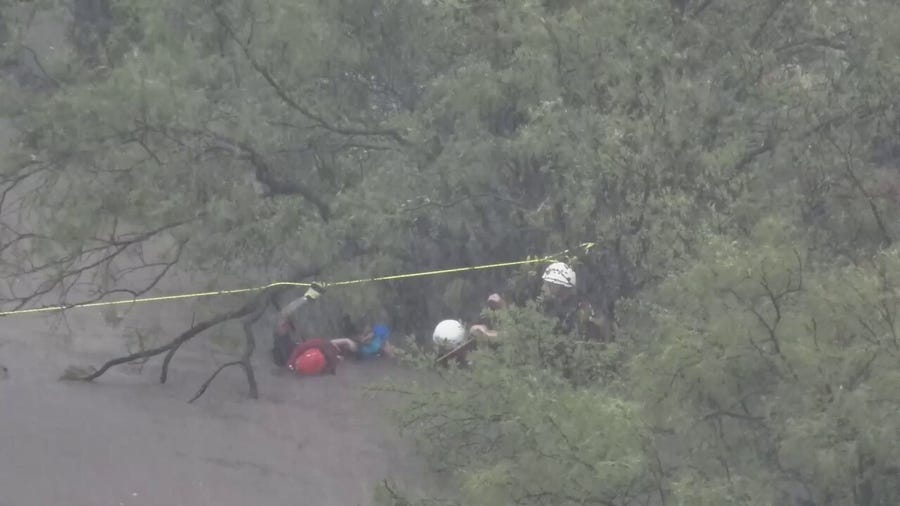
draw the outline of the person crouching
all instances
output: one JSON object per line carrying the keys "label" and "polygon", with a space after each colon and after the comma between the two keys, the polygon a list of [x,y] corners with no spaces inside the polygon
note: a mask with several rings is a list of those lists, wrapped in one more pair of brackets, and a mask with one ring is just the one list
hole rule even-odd
{"label": "person crouching", "polygon": [[390,336],[390,328],[384,324],[366,325],[359,326],[351,324],[348,319],[344,320],[344,333],[347,337],[332,339],[331,343],[338,348],[342,356],[352,356],[358,359],[364,359],[379,356],[390,358],[395,355],[389,340]]}

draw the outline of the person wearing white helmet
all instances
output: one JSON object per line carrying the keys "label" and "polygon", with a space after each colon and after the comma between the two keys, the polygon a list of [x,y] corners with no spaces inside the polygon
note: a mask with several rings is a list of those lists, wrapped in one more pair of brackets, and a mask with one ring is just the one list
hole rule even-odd
{"label": "person wearing white helmet", "polygon": [[444,364],[449,360],[455,358],[461,365],[466,363],[465,356],[474,344],[474,340],[467,338],[465,326],[459,320],[451,319],[447,319],[438,323],[433,332],[433,339],[438,355],[435,363]]}
{"label": "person wearing white helmet", "polygon": [[547,267],[542,275],[542,279],[546,286],[560,287],[570,289],[575,289],[577,278],[575,271],[567,264],[562,262],[554,262]]}
{"label": "person wearing white helmet", "polygon": [[[543,284],[540,293],[537,298],[537,302],[542,306],[556,307],[561,302],[569,299],[573,295],[576,281],[576,275],[573,269],[565,263],[555,262],[548,266],[544,271],[542,275]],[[500,343],[500,332],[494,328],[493,312],[506,307],[506,302],[497,292],[489,296],[487,300],[487,311],[483,313],[479,323],[474,325],[470,329],[470,334],[479,340],[493,344]]]}
{"label": "person wearing white helmet", "polygon": [[575,271],[568,264],[561,262],[555,262],[548,266],[543,273],[543,286],[537,301],[545,314],[558,318],[557,332],[568,334],[575,333],[582,339],[597,340],[606,340],[610,337],[608,330],[589,303],[577,301],[577,277]]}
{"label": "person wearing white helmet", "polygon": [[[554,262],[547,266],[542,275],[542,284],[541,291],[536,300],[545,314],[558,319],[557,331],[566,334],[577,331],[581,338],[606,340],[605,329],[589,304],[577,302],[577,275],[572,267],[562,262]],[[491,343],[500,342],[500,333],[483,322],[472,326],[470,332],[475,338]],[[492,294],[488,299],[488,307],[492,310],[502,309],[507,303],[497,294]]]}
{"label": "person wearing white helmet", "polygon": [[541,292],[537,298],[537,302],[547,311],[555,313],[561,308],[574,299],[576,292],[576,287],[577,277],[575,272],[568,264],[561,262],[556,262],[549,265],[544,271],[542,278],[543,282]]}
{"label": "person wearing white helmet", "polygon": [[459,320],[451,319],[440,321],[435,328],[433,335],[433,340],[436,345],[443,348],[455,348],[464,342],[466,335],[464,326]]}

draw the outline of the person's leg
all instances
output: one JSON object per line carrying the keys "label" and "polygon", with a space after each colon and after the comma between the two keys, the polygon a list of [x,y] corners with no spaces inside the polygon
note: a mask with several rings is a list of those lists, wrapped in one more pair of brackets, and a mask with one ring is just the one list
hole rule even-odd
{"label": "person's leg", "polygon": [[283,333],[275,332],[273,337],[274,339],[272,351],[273,361],[277,366],[281,367],[285,366],[296,345],[296,344],[292,339],[290,333]]}

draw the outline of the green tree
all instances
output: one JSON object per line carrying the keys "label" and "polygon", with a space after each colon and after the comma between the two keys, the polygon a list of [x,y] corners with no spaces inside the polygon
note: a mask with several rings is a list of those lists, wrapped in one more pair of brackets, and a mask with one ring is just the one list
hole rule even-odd
{"label": "green tree", "polygon": [[658,445],[677,447],[686,461],[670,461],[673,493],[680,503],[780,504],[785,487],[803,485],[819,504],[889,504],[897,501],[895,435],[900,427],[891,419],[900,397],[895,396],[897,360],[895,335],[897,252],[892,249],[874,257],[868,265],[844,266],[811,261],[804,249],[803,233],[774,219],[759,224],[746,242],[710,235],[708,248],[696,264],[660,286],[635,314],[653,325],[643,328],[633,339],[645,341],[645,351],[632,360],[627,382],[636,398],[644,400],[646,419],[659,433]]}
{"label": "green tree", "polygon": [[[782,504],[789,492],[823,504],[890,504],[897,499],[890,488],[893,456],[887,449],[880,460],[872,448],[892,448],[885,441],[869,442],[865,430],[848,428],[845,416],[867,412],[857,404],[843,415],[806,399],[825,387],[818,367],[829,363],[812,339],[822,322],[857,322],[857,332],[882,342],[891,328],[876,311],[840,312],[828,294],[859,281],[841,264],[880,264],[879,250],[894,243],[896,217],[896,177],[872,159],[873,140],[889,138],[896,122],[891,94],[873,90],[896,80],[898,67],[881,50],[897,12],[887,2],[855,6],[802,2],[775,2],[745,7],[725,2],[686,2],[673,12],[660,2],[579,2],[558,10],[535,6],[493,4],[497,20],[495,45],[485,44],[483,74],[492,69],[506,87],[494,95],[534,105],[513,135],[472,122],[486,148],[475,157],[485,161],[502,146],[521,142],[514,151],[494,155],[499,167],[515,153],[540,153],[546,181],[567,181],[553,189],[569,198],[542,209],[546,218],[540,242],[560,232],[601,237],[596,257],[585,259],[588,283],[622,307],[619,347],[590,358],[608,373],[590,389],[638,404],[655,443],[645,448],[642,482],[657,484],[659,501],[686,504]],[[845,337],[843,323],[828,351],[844,389],[877,368],[886,376],[871,381],[889,386],[895,364],[869,343]],[[483,382],[465,388],[448,381],[455,403],[439,403],[430,389],[416,396],[412,406],[434,425],[457,410],[517,412],[502,401],[509,386],[496,391]],[[425,439],[439,442],[434,453],[442,458],[459,447],[476,448],[453,467],[492,476],[496,454],[488,443],[472,443],[472,435],[502,430],[502,418],[482,420],[490,429],[472,429],[445,440],[437,439],[426,422]],[[522,473],[469,501],[542,504],[542,497],[516,495],[536,476]],[[473,375],[492,374],[523,378],[545,363],[524,359],[520,363],[481,361]],[[514,326],[514,343],[531,342],[548,334]],[[861,310],[878,290],[894,290],[889,280],[851,304]],[[542,383],[529,386],[531,395],[566,396]],[[566,73],[557,88],[534,81]],[[551,44],[531,42],[542,26]],[[647,497],[618,497],[619,504],[640,503]],[[894,396],[876,419],[894,411]],[[526,355],[516,344],[508,344],[513,354]],[[597,500],[585,490],[576,500]],[[893,315],[894,300],[880,312]],[[461,93],[475,87],[474,80],[463,85]],[[623,362],[628,372],[615,380]],[[510,460],[528,460],[523,451]],[[539,89],[549,100],[538,103]],[[803,364],[808,374],[793,370]]]}
{"label": "green tree", "polygon": [[[24,226],[4,212],[0,252],[5,278],[40,276],[44,283],[7,301],[12,308],[41,303],[94,276],[104,293],[146,293],[174,269],[196,270],[213,288],[274,279],[338,279],[497,261],[570,249],[579,272],[579,293],[618,325],[617,343],[597,348],[556,336],[526,305],[535,281],[532,268],[410,280],[328,292],[328,297],[360,313],[383,309],[397,328],[426,332],[448,314],[473,314],[486,292],[508,282],[519,305],[506,316],[511,341],[492,354],[481,350],[475,371],[448,373],[444,387],[411,394],[410,423],[457,476],[467,503],[778,504],[787,488],[806,485],[806,495],[823,504],[893,504],[893,372],[894,256],[900,186],[891,155],[898,128],[894,91],[900,82],[897,26],[900,14],[893,2],[663,0],[467,1],[377,0],[211,0],[202,2],[122,0],[102,4],[104,26],[94,27],[85,50],[45,69],[55,83],[11,110],[20,135],[2,163],[4,189],[23,196]],[[185,339],[232,318],[258,319],[273,292],[196,325],[158,352],[169,360]],[[242,363],[251,382],[252,331]],[[156,256],[130,254],[161,241]],[[546,352],[548,344],[568,350],[558,358]],[[130,280],[143,270],[150,283]]]}

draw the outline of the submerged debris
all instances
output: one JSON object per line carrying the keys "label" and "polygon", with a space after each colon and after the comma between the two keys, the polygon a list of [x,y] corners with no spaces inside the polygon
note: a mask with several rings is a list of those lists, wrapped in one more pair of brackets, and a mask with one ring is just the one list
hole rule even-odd
{"label": "submerged debris", "polygon": [[65,371],[59,378],[60,381],[81,381],[93,374],[98,370],[92,366],[86,366],[88,367],[71,365]]}

